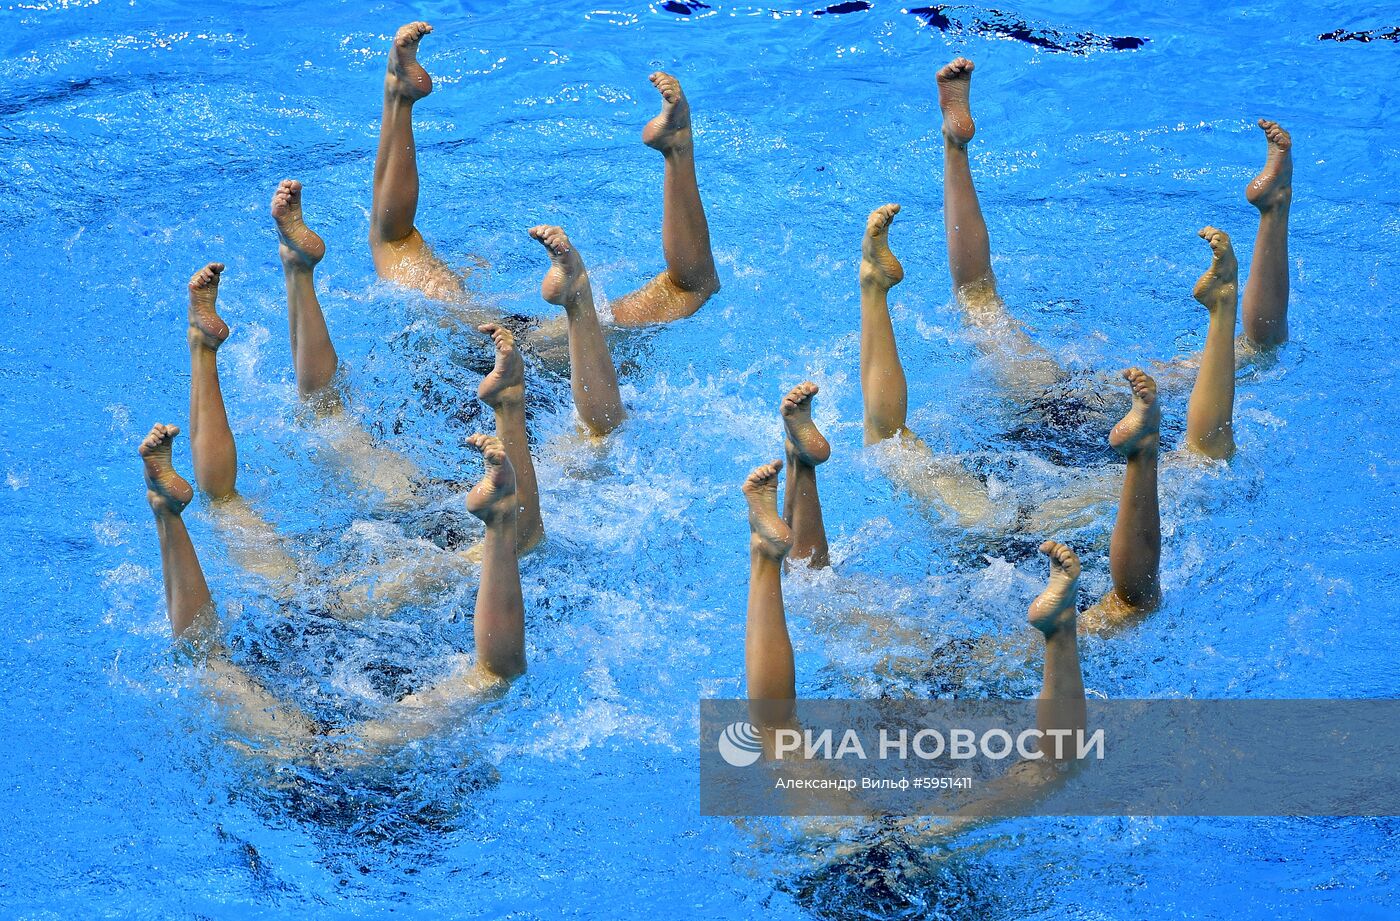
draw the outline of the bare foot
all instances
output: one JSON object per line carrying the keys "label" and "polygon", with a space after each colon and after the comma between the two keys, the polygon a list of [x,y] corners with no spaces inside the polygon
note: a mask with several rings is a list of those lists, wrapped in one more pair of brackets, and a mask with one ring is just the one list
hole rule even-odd
{"label": "bare foot", "polygon": [[1137,367],[1123,371],[1122,375],[1129,383],[1133,393],[1133,403],[1129,411],[1112,429],[1109,438],[1110,445],[1117,453],[1126,458],[1131,458],[1145,450],[1155,450],[1159,442],[1161,410],[1157,400],[1157,386],[1154,379]]}
{"label": "bare foot", "polygon": [[283,180],[274,193],[271,204],[271,213],[276,222],[280,244],[279,251],[284,263],[311,269],[324,257],[325,245],[321,237],[307,227],[303,219],[302,206],[302,183],[295,180]]}
{"label": "bare foot", "polygon": [[1040,546],[1039,551],[1050,559],[1051,571],[1046,589],[1033,601],[1028,610],[1028,622],[1048,638],[1061,630],[1075,631],[1077,592],[1077,583],[1082,568],[1076,553],[1063,543],[1047,540]]}
{"label": "bare foot", "polygon": [[1257,124],[1265,133],[1268,144],[1266,162],[1262,170],[1246,187],[1246,199],[1262,211],[1288,206],[1291,200],[1291,184],[1293,165],[1291,155],[1291,138],[1288,132],[1273,121],[1260,119]]}
{"label": "bare foot", "polygon": [[494,324],[485,324],[478,327],[479,331],[492,337],[496,351],[495,366],[482,380],[478,389],[478,397],[495,410],[504,405],[523,405],[524,393],[523,361],[516,346],[513,333],[504,327]]}
{"label": "bare foot", "polygon": [[411,102],[427,96],[433,90],[431,77],[416,59],[419,44],[422,38],[433,31],[433,27],[425,22],[420,21],[407,24],[399,28],[392,43],[389,55],[386,79],[386,92]]}
{"label": "bare foot", "polygon": [[467,445],[481,452],[485,463],[485,475],[469,492],[466,505],[469,512],[489,525],[513,519],[518,511],[515,474],[500,439],[482,434],[473,434],[466,439]]}
{"label": "bare foot", "polygon": [[894,217],[901,209],[901,205],[892,203],[877,208],[869,215],[862,245],[862,259],[860,267],[860,283],[887,290],[902,281],[904,274],[902,266],[890,249],[888,237],[889,229]]}
{"label": "bare foot", "polygon": [[794,387],[783,399],[780,406],[787,437],[786,447],[790,456],[794,456],[803,463],[815,467],[829,459],[831,452],[829,443],[816,427],[811,417],[813,399],[819,391],[818,385],[809,381]]}
{"label": "bare foot", "polygon": [[970,79],[975,66],[969,59],[959,57],[940,69],[936,76],[940,106],[944,119],[942,131],[946,141],[958,147],[965,147],[975,134],[975,123],[970,112]]}
{"label": "bare foot", "polygon": [[541,295],[546,302],[568,308],[590,283],[581,257],[561,227],[546,225],[540,225],[529,229],[529,236],[543,244],[550,255],[551,265],[541,284]]}
{"label": "bare foot", "polygon": [[1197,233],[1210,244],[1213,256],[1211,265],[1195,284],[1193,291],[1193,297],[1212,312],[1218,309],[1235,309],[1238,286],[1238,267],[1230,237],[1216,228],[1208,226]]}
{"label": "bare foot", "polygon": [[689,104],[677,79],[670,75],[659,71],[650,75],[649,80],[662,96],[662,108],[660,113],[647,123],[643,132],[643,142],[648,146],[665,153],[688,147],[692,144]]}
{"label": "bare foot", "polygon": [[780,560],[787,556],[792,547],[792,535],[789,527],[777,512],[777,476],[783,465],[783,461],[779,460],[755,468],[746,479],[742,486],[749,508],[749,520],[751,531],[751,549],[771,559]]}
{"label": "bare foot", "polygon": [[209,263],[192,277],[188,285],[190,297],[188,316],[190,341],[192,345],[197,345],[216,351],[229,335],[229,329],[215,311],[220,274],[226,267],[221,263]]}
{"label": "bare foot", "polygon": [[153,511],[158,515],[179,515],[193,498],[193,491],[189,483],[174,470],[172,455],[173,439],[181,432],[178,427],[156,423],[139,445],[138,452],[144,462],[147,497]]}

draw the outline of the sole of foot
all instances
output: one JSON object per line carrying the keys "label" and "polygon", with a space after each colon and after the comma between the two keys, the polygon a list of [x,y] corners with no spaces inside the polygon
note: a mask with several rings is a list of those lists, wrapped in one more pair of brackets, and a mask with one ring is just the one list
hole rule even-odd
{"label": "sole of foot", "polygon": [[1197,232],[1209,245],[1212,252],[1212,263],[1195,284],[1192,297],[1212,311],[1228,308],[1233,310],[1236,302],[1238,274],[1238,266],[1229,235],[1214,227],[1208,226]]}
{"label": "sole of foot", "polygon": [[1265,134],[1267,142],[1266,162],[1263,168],[1246,187],[1246,199],[1261,211],[1279,208],[1289,204],[1291,197],[1291,183],[1293,168],[1291,153],[1291,135],[1276,122],[1260,118],[1258,125]]}
{"label": "sole of foot", "polygon": [[1076,622],[1077,584],[1081,569],[1080,560],[1072,549],[1063,543],[1047,540],[1039,547],[1039,552],[1049,558],[1051,567],[1049,579],[1046,587],[1028,607],[1028,623],[1048,638],[1063,630],[1074,631]]}
{"label": "sole of foot", "polygon": [[939,103],[943,116],[942,132],[945,139],[956,146],[965,147],[975,135],[975,124],[970,111],[970,81],[975,66],[971,60],[959,57],[941,68],[936,75],[939,97]]}
{"label": "sole of foot", "polygon": [[491,337],[495,348],[495,363],[492,370],[482,380],[478,389],[479,398],[494,409],[508,403],[523,405],[524,389],[523,360],[516,345],[513,333],[507,328],[494,324],[484,324],[478,327],[478,331]]}
{"label": "sole of foot", "polygon": [[831,452],[830,444],[818,429],[812,419],[812,402],[819,389],[818,384],[808,381],[795,386],[781,401],[780,412],[785,426],[788,452],[801,462],[810,466],[817,466],[829,459]]}
{"label": "sole of foot", "polygon": [[283,180],[273,194],[270,210],[277,227],[279,238],[279,251],[284,263],[290,263],[309,269],[321,261],[325,253],[325,244],[321,237],[305,225],[302,208],[302,183],[295,180]]}
{"label": "sole of foot", "polygon": [[422,38],[433,31],[433,27],[425,21],[415,21],[399,27],[391,45],[386,78],[386,91],[408,101],[415,101],[429,95],[432,89],[432,78],[417,60],[417,54]]}
{"label": "sole of foot", "polygon": [[548,252],[551,264],[541,284],[541,297],[548,303],[568,307],[582,292],[582,286],[588,284],[587,273],[581,257],[562,228],[550,225],[540,225],[528,229],[529,236],[542,244]]}
{"label": "sole of foot", "polygon": [[888,289],[901,282],[905,276],[902,265],[892,252],[889,242],[889,231],[895,217],[901,210],[900,204],[890,203],[877,208],[869,215],[862,243],[862,256],[860,270],[860,281],[862,285]]}
{"label": "sole of foot", "polygon": [[193,343],[216,351],[228,337],[229,329],[216,311],[218,288],[225,266],[221,263],[209,263],[193,275],[188,284],[189,294],[188,322],[190,338]]}
{"label": "sole of foot", "polygon": [[474,433],[466,439],[466,444],[481,453],[485,464],[485,472],[481,480],[469,491],[466,504],[471,514],[489,524],[505,520],[515,513],[517,508],[515,475],[502,442],[497,437]]}
{"label": "sole of foot", "polygon": [[1122,373],[1123,378],[1129,383],[1133,396],[1132,406],[1128,412],[1112,429],[1109,438],[1110,446],[1120,455],[1126,458],[1134,457],[1145,449],[1155,448],[1159,440],[1161,411],[1157,399],[1157,386],[1154,379],[1138,368],[1131,368]]}
{"label": "sole of foot", "polygon": [[138,453],[143,461],[148,500],[153,510],[158,514],[179,515],[193,498],[193,490],[189,483],[173,469],[173,442],[181,430],[176,426],[156,423],[138,446]]}
{"label": "sole of foot", "polygon": [[659,71],[650,75],[649,80],[662,97],[662,111],[648,122],[643,131],[642,140],[647,146],[665,153],[690,146],[692,139],[689,104],[679,82],[674,76]]}
{"label": "sole of foot", "polygon": [[770,559],[781,560],[792,550],[792,538],[790,528],[777,512],[777,478],[784,465],[783,461],[777,460],[754,469],[745,480],[741,488],[748,504],[752,548]]}

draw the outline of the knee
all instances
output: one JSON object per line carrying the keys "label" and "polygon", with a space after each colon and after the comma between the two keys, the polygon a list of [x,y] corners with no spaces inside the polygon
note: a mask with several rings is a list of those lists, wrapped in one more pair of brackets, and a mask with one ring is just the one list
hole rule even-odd
{"label": "knee", "polygon": [[665,274],[667,281],[676,292],[690,299],[698,301],[697,308],[721,289],[721,284],[717,274],[713,269],[701,272],[694,272],[683,275],[671,272],[668,268]]}

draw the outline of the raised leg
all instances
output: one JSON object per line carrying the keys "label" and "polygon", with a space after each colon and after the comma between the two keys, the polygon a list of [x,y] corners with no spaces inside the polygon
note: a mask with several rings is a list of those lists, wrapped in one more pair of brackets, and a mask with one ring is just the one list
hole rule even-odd
{"label": "raised leg", "polygon": [[564,307],[568,324],[571,387],[578,412],[589,432],[599,436],[607,434],[620,425],[626,414],[619,393],[615,368],[594,305],[589,277],[580,255],[561,227],[540,225],[530,229],[529,234],[546,248],[552,263],[541,284],[541,295],[546,302]]}
{"label": "raised leg", "polygon": [[512,494],[519,497],[518,522],[512,518],[511,530],[518,538],[517,550],[524,552],[536,546],[544,537],[536,477],[530,450],[525,416],[523,359],[515,345],[513,334],[507,328],[488,323],[478,329],[491,337],[496,349],[495,367],[479,384],[478,397],[495,411],[496,433],[510,461]]}
{"label": "raised leg", "polygon": [[748,599],[745,651],[746,677],[751,720],[762,729],[778,728],[790,723],[794,715],[795,671],[793,651],[785,620],[781,580],[783,561],[793,546],[791,530],[777,512],[777,477],[784,464],[779,460],[756,468],[741,486],[749,507],[751,572]]}
{"label": "raised leg", "polygon": [[237,454],[222,395],[217,364],[217,352],[230,332],[215,310],[222,263],[211,263],[195,274],[189,284],[190,299],[188,333],[191,361],[191,384],[190,397],[191,441],[196,483],[212,502],[214,513],[236,561],[247,570],[270,580],[277,589],[285,590],[296,579],[296,563],[287,555],[275,530],[236,492]]}
{"label": "raised leg", "polygon": [[944,212],[946,243],[956,299],[977,336],[978,345],[994,361],[999,385],[1025,399],[1033,398],[1055,383],[1064,374],[1054,359],[1031,339],[1022,326],[1011,316],[997,292],[995,275],[992,269],[989,236],[972,177],[967,147],[975,133],[975,123],[970,111],[970,84],[974,63],[960,57],[941,69],[936,76],[943,119],[944,157]]}
{"label": "raised leg", "polygon": [[173,469],[172,444],[179,431],[179,427],[156,424],[137,449],[144,463],[148,500],[154,516],[159,539],[168,614],[175,638],[180,639],[212,605],[212,598],[195,550],[181,516],[184,509],[193,498],[193,488]]}
{"label": "raised leg", "polygon": [[1126,416],[1110,432],[1110,444],[1127,462],[1110,549],[1110,565],[1114,588],[1080,620],[1081,626],[1096,630],[1110,629],[1155,609],[1161,601],[1159,576],[1161,537],[1157,479],[1161,413],[1155,381],[1140,369],[1135,368],[1122,372],[1133,390],[1133,404]]}
{"label": "raised leg", "polygon": [[1209,312],[1209,327],[1198,374],[1188,405],[1186,445],[1192,450],[1211,458],[1228,458],[1235,450],[1232,425],[1236,368],[1234,350],[1237,303],[1237,261],[1228,235],[1213,227],[1205,227],[1198,234],[1210,244],[1213,256],[1212,264],[1196,283],[1192,294]]}
{"label": "raised leg", "polygon": [[326,252],[322,238],[306,226],[302,210],[302,184],[295,180],[284,180],[273,194],[271,212],[276,224],[287,295],[290,342],[299,393],[303,397],[335,402],[334,395],[326,392],[338,369],[338,359],[316,294],[313,273]]}
{"label": "raised leg", "polygon": [[814,382],[805,382],[790,390],[779,406],[784,425],[788,477],[784,498],[784,519],[791,529],[792,555],[795,559],[807,560],[811,568],[823,568],[829,565],[829,550],[817,485],[816,468],[830,458],[831,447],[812,421],[812,401],[820,389]]}
{"label": "raised leg", "polygon": [[486,524],[480,583],[475,608],[474,629],[478,669],[495,678],[508,681],[525,672],[524,608],[516,548],[519,505],[516,496],[516,479],[507,450],[500,439],[477,434],[470,437],[466,443],[482,453],[486,467],[484,478],[467,494],[467,509]]}
{"label": "raised leg", "polygon": [[233,496],[236,487],[237,454],[221,391],[217,362],[217,351],[229,335],[229,330],[215,310],[220,274],[224,269],[223,263],[210,263],[196,273],[189,282],[188,340],[191,362],[190,423],[195,479],[198,486],[210,499],[219,500]]}
{"label": "raised leg", "polygon": [[721,286],[711,250],[709,231],[696,176],[689,104],[677,79],[659,71],[649,78],[662,97],[662,110],[644,129],[643,142],[664,156],[662,240],[666,269],[643,287],[613,303],[614,321],[621,326],[640,326],[685,318],[695,313]]}
{"label": "raised leg", "polygon": [[906,431],[907,403],[907,382],[898,354],[888,306],[888,291],[905,277],[902,266],[889,247],[889,227],[901,207],[897,204],[889,204],[876,209],[869,216],[863,240],[859,279],[860,283],[861,327],[860,352],[865,444],[874,444]]}
{"label": "raised leg", "polygon": [[982,295],[995,294],[995,279],[991,265],[989,234],[981,210],[971,173],[967,147],[975,133],[975,123],[970,112],[970,81],[975,64],[966,58],[957,58],[936,74],[940,107],[943,113],[944,163],[944,208],[946,243],[954,287],[961,299],[966,291]]}
{"label": "raised leg", "polygon": [[1266,348],[1279,345],[1288,340],[1287,312],[1289,295],[1288,228],[1292,177],[1291,136],[1275,122],[1260,118],[1258,125],[1266,134],[1268,150],[1264,168],[1247,186],[1245,198],[1260,211],[1260,222],[1248,278],[1243,294],[1242,307],[1244,331],[1250,342],[1258,347]]}
{"label": "raised leg", "polygon": [[375,267],[380,276],[420,290],[431,297],[451,301],[461,300],[464,293],[461,278],[434,255],[414,225],[419,197],[419,179],[412,123],[412,105],[432,92],[432,79],[416,59],[419,43],[433,28],[425,22],[412,22],[398,29],[390,49],[384,91],[382,122],[375,167],[371,219],[370,244]]}
{"label": "raised leg", "polygon": [[938,457],[907,428],[907,382],[898,353],[888,306],[888,291],[902,280],[905,272],[889,246],[889,228],[901,206],[889,203],[874,210],[867,220],[860,267],[861,331],[860,352],[865,444],[870,445],[896,437],[899,446],[890,474],[920,500],[948,511],[963,528],[984,525],[994,513],[985,486],[954,460]]}
{"label": "raised leg", "polygon": [[[1051,571],[1047,587],[1031,604],[1028,611],[1028,621],[1045,637],[1045,656],[1042,688],[1037,709],[1037,728],[1044,734],[1055,732],[1082,733],[1087,725],[1085,698],[1077,641],[1077,582],[1082,568],[1077,555],[1067,545],[1046,540],[1039,551],[1050,559]],[[1054,748],[1042,746],[1041,750],[1048,760],[1054,757]]]}

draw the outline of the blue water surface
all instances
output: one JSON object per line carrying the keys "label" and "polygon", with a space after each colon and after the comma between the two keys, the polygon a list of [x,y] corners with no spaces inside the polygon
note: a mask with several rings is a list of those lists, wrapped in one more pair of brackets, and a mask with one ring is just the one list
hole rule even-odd
{"label": "blue water surface", "polygon": [[[1275,117],[1293,132],[1296,167],[1291,250],[1293,339],[1274,363],[1241,371],[1235,461],[1163,474],[1164,608],[1138,629],[1082,645],[1089,693],[1109,697],[1394,697],[1399,695],[1397,349],[1393,282],[1400,265],[1400,44],[1318,38],[1400,25],[1352,4],[1023,2],[997,13],[959,5],[917,16],[886,0],[808,8],[689,2],[228,2],[0,0],[0,542],[4,547],[0,674],[7,689],[0,757],[0,913],[7,917],[514,917],[1384,918],[1400,911],[1395,820],[1106,818],[1004,821],[928,853],[886,844],[852,865],[820,866],[792,825],[699,816],[696,701],[742,694],[746,522],[737,484],[748,468],[781,454],[776,402],[798,380],[819,382],[817,418],[837,452],[820,473],[835,568],[788,577],[788,604],[802,695],[1035,694],[1040,672],[1034,656],[943,682],[877,670],[891,652],[916,659],[973,636],[1018,637],[1043,570],[1029,538],[972,540],[896,491],[861,441],[856,270],[865,214],[888,200],[904,204],[892,237],[909,275],[892,299],[916,431],[938,450],[962,453],[1018,504],[1054,495],[1076,476],[1008,436],[1006,408],[951,302],[942,229],[936,68],[958,53],[976,59],[974,164],[1007,303],[1067,367],[1105,373],[1198,350],[1206,323],[1189,287],[1208,259],[1195,230],[1211,222],[1233,233],[1246,272],[1257,219],[1242,193],[1265,151],[1254,118]],[[602,296],[621,296],[660,269],[660,159],[638,140],[657,103],[647,73],[674,70],[695,105],[697,160],[725,290],[692,318],[618,344],[630,421],[600,449],[578,445],[566,379],[533,367],[531,421],[549,543],[523,562],[531,671],[502,699],[368,771],[342,773],[242,754],[170,645],[157,550],[134,447],[153,421],[186,424],[185,280],[207,260],[227,262],[220,306],[234,333],[220,358],[245,492],[304,559],[328,564],[438,548],[328,469],[296,403],[269,195],[280,178],[305,181],[308,217],[331,247],[317,278],[358,417],[375,435],[440,479],[470,481],[481,469],[461,439],[485,423],[473,396],[487,350],[422,297],[375,279],[365,241],[385,50],[396,25],[420,17],[437,26],[422,52],[437,89],[417,110],[423,231],[452,265],[470,266],[477,296],[509,313],[552,316],[537,294],[543,255],[523,230],[544,221],[568,227]],[[396,619],[347,624],[273,600],[231,562],[206,509],[186,512],[230,637],[265,683],[332,726],[379,714],[396,696],[444,675],[455,651],[469,651],[472,584]],[[1086,598],[1106,589],[1111,502],[1090,523],[1061,534],[1084,554]],[[1180,433],[1186,389],[1167,387],[1167,430]]]}

